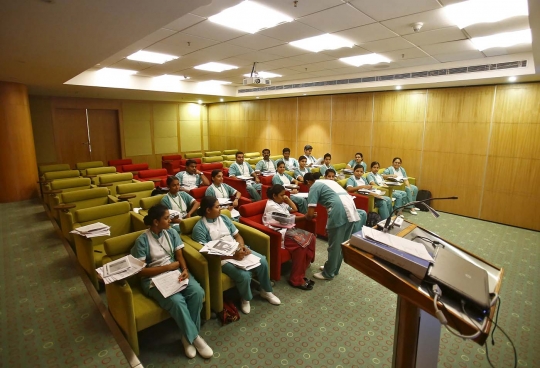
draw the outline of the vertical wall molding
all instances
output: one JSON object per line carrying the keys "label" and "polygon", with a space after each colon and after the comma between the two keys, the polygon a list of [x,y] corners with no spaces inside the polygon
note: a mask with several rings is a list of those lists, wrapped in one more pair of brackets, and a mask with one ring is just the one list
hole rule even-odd
{"label": "vertical wall molding", "polygon": [[479,205],[478,214],[478,218],[481,219],[481,215],[482,211],[484,194],[488,167],[489,159],[489,155],[491,143],[491,139],[493,127],[493,123],[495,107],[496,100],[497,94],[497,85],[495,85],[491,112],[489,130],[487,143],[486,156],[483,176],[481,188]]}
{"label": "vertical wall molding", "polygon": [[374,97],[375,99],[375,94],[373,91],[372,96],[372,106],[371,123],[371,127],[370,146],[370,159],[372,162],[374,161],[373,156],[373,149],[374,141],[373,143],[374,127],[374,114],[375,104]]}
{"label": "vertical wall molding", "polygon": [[424,148],[426,132],[427,116],[428,103],[429,89],[426,89],[425,103],[424,120],[422,135],[422,140],[420,156],[420,165],[417,185],[421,183],[422,179],[423,157],[424,159]]}

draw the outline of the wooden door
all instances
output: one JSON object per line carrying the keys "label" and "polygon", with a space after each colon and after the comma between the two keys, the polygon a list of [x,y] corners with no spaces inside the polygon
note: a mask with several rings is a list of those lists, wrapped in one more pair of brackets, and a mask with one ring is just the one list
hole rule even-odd
{"label": "wooden door", "polygon": [[107,165],[108,160],[118,159],[122,158],[119,127],[118,110],[88,109],[88,122],[91,147],[91,155],[92,161],[103,161],[104,165]]}
{"label": "wooden door", "polygon": [[88,134],[86,113],[86,109],[71,109],[57,108],[55,111],[55,137],[59,162],[64,163],[68,163],[73,169],[76,163],[90,161],[91,159],[89,148]]}

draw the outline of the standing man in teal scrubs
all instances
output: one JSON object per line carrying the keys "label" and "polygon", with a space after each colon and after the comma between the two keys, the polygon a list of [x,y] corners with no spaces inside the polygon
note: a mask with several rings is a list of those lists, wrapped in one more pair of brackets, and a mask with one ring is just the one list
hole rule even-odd
{"label": "standing man in teal scrubs", "polygon": [[343,258],[341,244],[350,239],[353,232],[359,231],[366,222],[367,216],[366,212],[360,209],[356,209],[354,202],[350,195],[336,182],[329,180],[318,180],[319,174],[308,173],[304,175],[304,183],[308,185],[309,189],[308,201],[308,211],[305,219],[310,220],[316,216],[315,209],[318,203],[325,207],[328,213],[327,227],[328,239],[328,259],[324,266],[321,267],[321,272],[314,274],[315,278],[323,280],[331,280],[338,274]]}

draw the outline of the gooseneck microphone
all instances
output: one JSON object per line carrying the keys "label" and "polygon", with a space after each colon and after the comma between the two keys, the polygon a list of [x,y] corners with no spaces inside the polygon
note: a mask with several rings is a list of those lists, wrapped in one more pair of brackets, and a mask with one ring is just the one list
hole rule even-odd
{"label": "gooseneck microphone", "polygon": [[409,206],[418,204],[423,206],[428,209],[431,214],[436,218],[440,216],[438,212],[424,202],[435,200],[454,200],[459,198],[456,195],[451,197],[444,197],[430,198],[423,200],[410,202],[393,210],[389,217],[386,220],[383,230],[386,234],[393,226],[395,218],[391,225],[392,216],[402,209]]}

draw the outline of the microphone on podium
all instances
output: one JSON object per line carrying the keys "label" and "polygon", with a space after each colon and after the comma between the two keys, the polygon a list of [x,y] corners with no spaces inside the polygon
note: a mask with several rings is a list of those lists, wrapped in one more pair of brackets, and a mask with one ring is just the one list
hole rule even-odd
{"label": "microphone on podium", "polygon": [[436,219],[440,216],[438,212],[424,202],[435,200],[454,200],[459,198],[456,196],[452,196],[450,197],[444,197],[430,198],[423,200],[410,202],[393,210],[389,217],[386,220],[383,230],[385,233],[392,229],[394,224],[395,220],[391,223],[392,217],[395,214],[400,210],[404,208],[409,206],[418,204],[423,206],[428,209],[428,210]]}

